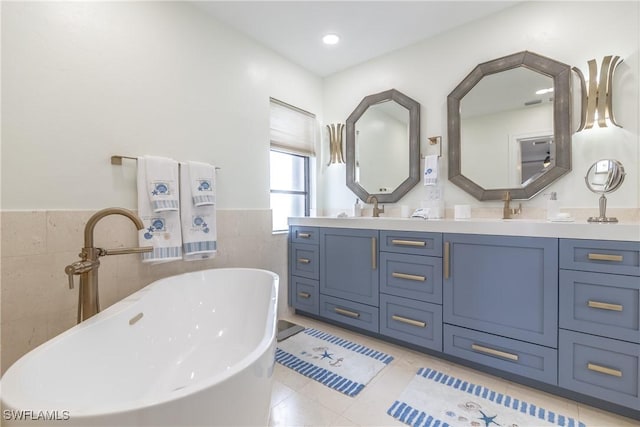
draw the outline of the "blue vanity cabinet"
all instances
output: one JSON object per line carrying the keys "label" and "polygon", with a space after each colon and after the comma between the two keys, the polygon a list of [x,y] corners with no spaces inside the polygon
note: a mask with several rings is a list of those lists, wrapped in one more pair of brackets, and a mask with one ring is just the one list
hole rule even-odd
{"label": "blue vanity cabinet", "polygon": [[438,233],[390,231],[380,231],[380,334],[418,346],[442,352],[442,235]]}
{"label": "blue vanity cabinet", "polygon": [[567,389],[638,410],[640,404],[640,242],[601,241],[572,239],[560,239],[560,308],[559,385]]}
{"label": "blue vanity cabinet", "polygon": [[443,317],[444,324],[443,347],[445,353],[454,356],[550,384],[557,385],[558,279],[558,239],[548,238],[457,234],[444,234],[443,239]]}
{"label": "blue vanity cabinet", "polygon": [[319,238],[320,274],[319,290],[320,294],[320,316],[325,317],[374,332],[378,332],[379,282],[379,256],[378,251],[379,239],[378,230],[360,229],[320,228]]}
{"label": "blue vanity cabinet", "polygon": [[314,227],[290,227],[289,234],[289,303],[297,310],[317,315],[319,312],[319,275],[320,271],[319,254],[319,237],[318,229]]}
{"label": "blue vanity cabinet", "polygon": [[444,243],[443,290],[443,316],[444,323],[557,349],[558,308],[558,239],[550,238],[457,234],[445,234],[443,238]]}

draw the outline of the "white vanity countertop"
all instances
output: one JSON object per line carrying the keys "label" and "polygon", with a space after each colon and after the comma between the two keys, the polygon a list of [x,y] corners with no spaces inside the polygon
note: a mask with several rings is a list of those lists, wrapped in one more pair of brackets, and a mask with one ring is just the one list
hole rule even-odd
{"label": "white vanity countertop", "polygon": [[458,220],[449,219],[433,220],[426,220],[417,218],[371,217],[348,217],[344,218],[330,217],[289,217],[289,226],[305,226],[384,230],[479,234],[567,238],[605,240],[640,241],[640,223],[622,223],[600,224],[581,222],[551,222],[544,220],[535,220],[515,219],[511,220],[491,219],[480,219]]}

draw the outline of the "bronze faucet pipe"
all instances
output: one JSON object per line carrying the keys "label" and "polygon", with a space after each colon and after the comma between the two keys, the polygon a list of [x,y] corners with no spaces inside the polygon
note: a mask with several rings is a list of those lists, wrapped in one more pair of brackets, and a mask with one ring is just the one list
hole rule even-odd
{"label": "bronze faucet pipe", "polygon": [[87,248],[93,247],[93,235],[95,226],[100,220],[106,216],[115,214],[122,215],[130,219],[136,226],[138,230],[144,229],[144,224],[137,216],[127,209],[121,208],[106,208],[95,213],[88,221],[85,227],[84,236],[84,247]]}

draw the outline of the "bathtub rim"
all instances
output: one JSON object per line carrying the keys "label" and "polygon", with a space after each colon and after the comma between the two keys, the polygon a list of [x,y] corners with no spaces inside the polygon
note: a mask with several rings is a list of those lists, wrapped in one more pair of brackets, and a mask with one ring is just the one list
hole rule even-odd
{"label": "bathtub rim", "polygon": [[[222,371],[191,385],[162,394],[161,398],[150,399],[144,398],[111,404],[101,404],[87,408],[77,408],[71,409],[71,417],[96,417],[120,414],[138,410],[148,409],[198,393],[202,392],[208,388],[229,380],[242,372],[262,357],[275,346],[277,331],[279,280],[279,275],[266,269],[238,267],[225,267],[223,268],[211,268],[178,274],[158,279],[146,285],[137,291],[117,302],[90,318],[66,330],[36,347],[21,357],[9,367],[0,379],[0,390],[5,389],[5,379],[11,371],[13,378],[8,377],[12,383],[19,379],[13,371],[19,372],[24,369],[28,369],[28,363],[49,347],[57,344],[58,342],[98,323],[106,321],[122,312],[138,301],[148,292],[159,286],[164,282],[181,277],[197,276],[214,271],[248,271],[262,273],[271,278],[270,312],[273,311],[272,323],[268,334],[265,334],[257,345],[239,361],[233,365],[234,369]],[[48,402],[39,401],[29,407],[16,407],[5,399],[7,393],[3,392],[0,401],[2,409],[29,410],[61,410],[69,408],[53,407],[59,405]],[[38,405],[44,406],[41,408],[33,408]],[[267,324],[263,330],[267,332]],[[20,397],[18,400],[27,400]]]}

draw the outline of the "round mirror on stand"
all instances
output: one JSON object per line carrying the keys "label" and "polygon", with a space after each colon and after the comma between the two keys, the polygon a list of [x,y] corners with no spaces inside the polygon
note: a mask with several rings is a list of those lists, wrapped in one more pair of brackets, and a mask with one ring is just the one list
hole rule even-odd
{"label": "round mirror on stand", "polygon": [[588,222],[599,223],[614,223],[618,222],[617,217],[606,217],[606,207],[607,201],[605,195],[618,189],[624,180],[625,176],[625,172],[623,166],[619,161],[610,159],[604,159],[596,162],[590,167],[585,177],[585,182],[588,189],[593,192],[601,195],[599,201],[599,217],[589,217]]}

